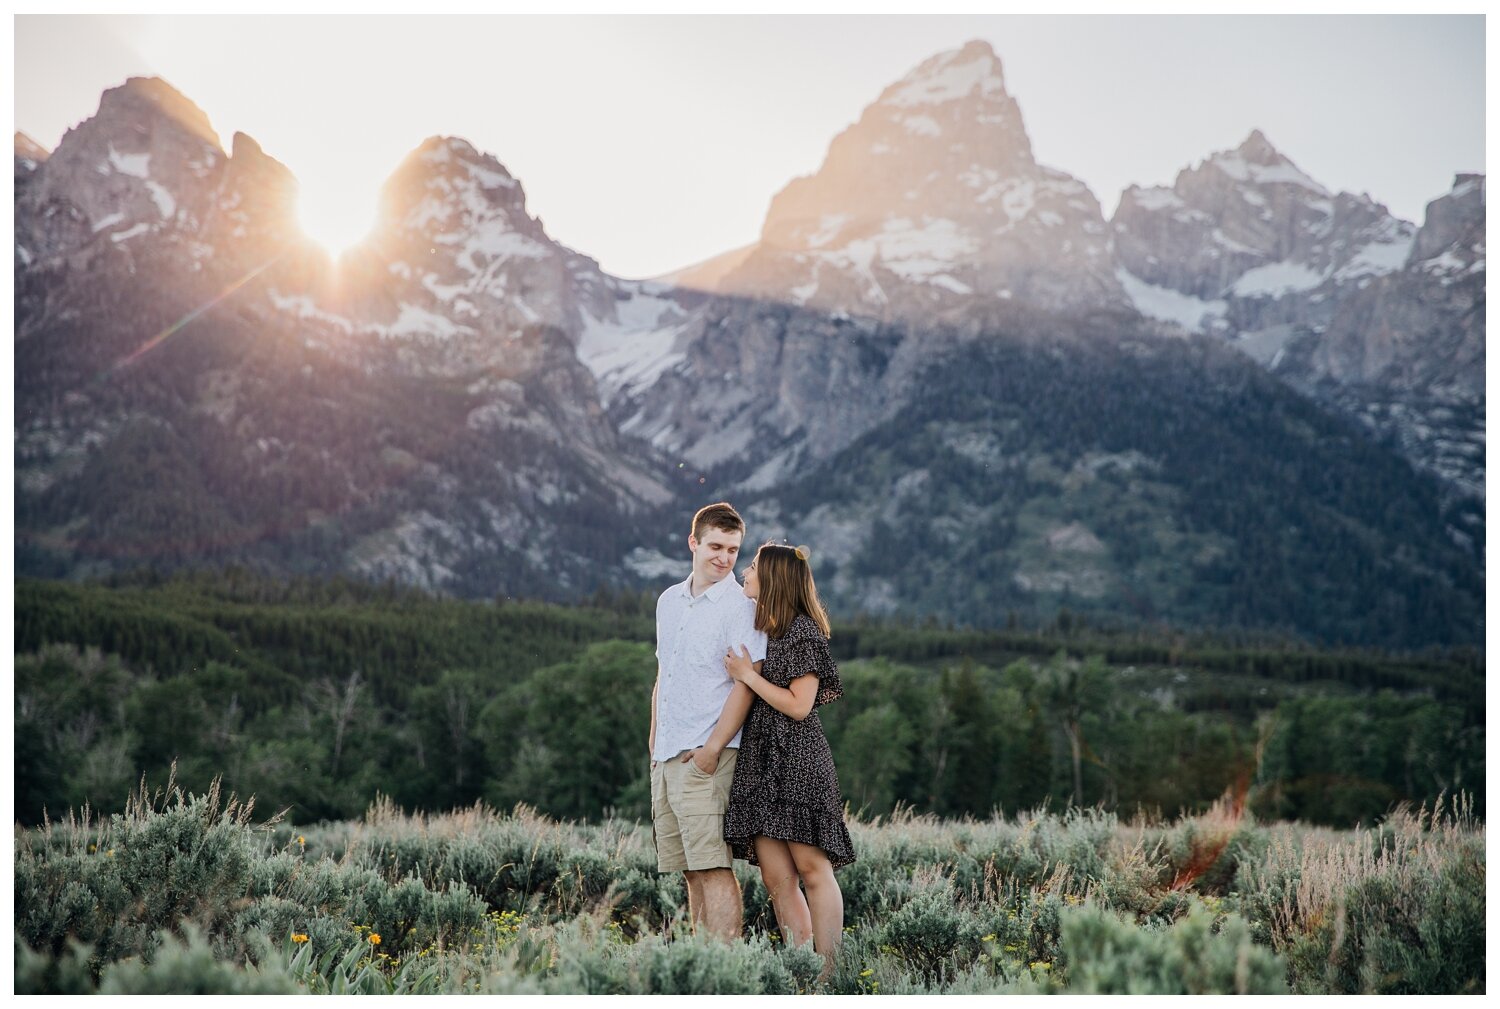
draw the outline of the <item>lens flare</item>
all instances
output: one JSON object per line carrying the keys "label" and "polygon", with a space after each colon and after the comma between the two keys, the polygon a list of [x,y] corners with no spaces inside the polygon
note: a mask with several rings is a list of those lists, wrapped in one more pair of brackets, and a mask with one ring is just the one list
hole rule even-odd
{"label": "lens flare", "polygon": [[376,202],[376,196],[347,178],[329,180],[313,177],[299,180],[300,189],[297,207],[297,218],[302,231],[312,241],[336,258],[344,251],[363,242],[374,228],[372,208]]}
{"label": "lens flare", "polygon": [[286,253],[281,253],[255,268],[239,279],[233,282],[223,291],[144,343],[129,355],[117,361],[100,376],[105,377],[130,365],[177,332],[224,300],[281,259]]}

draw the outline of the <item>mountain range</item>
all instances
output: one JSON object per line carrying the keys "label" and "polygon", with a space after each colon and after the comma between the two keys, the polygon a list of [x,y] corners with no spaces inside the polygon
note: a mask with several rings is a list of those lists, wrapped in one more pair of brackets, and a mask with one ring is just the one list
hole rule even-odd
{"label": "mountain range", "polygon": [[293,175],[242,133],[224,150],[203,111],[161,79],[136,78],[104,93],[99,110],[50,151],[16,135],[17,572],[78,578],[132,567],[238,563],[286,573],[350,572],[467,596],[575,597],[601,585],[653,586],[685,574],[685,519],[697,505],[728,496],[748,517],[752,542],[773,534],[813,545],[820,584],[836,611],[938,616],[970,625],[1045,618],[1063,607],[1115,619],[1284,633],[1326,641],[1406,647],[1477,642],[1483,634],[1484,177],[1462,175],[1415,226],[1365,196],[1328,192],[1259,133],[1181,173],[1171,187],[1126,190],[1111,220],[1081,180],[1035,161],[1019,109],[989,44],[974,42],[926,61],[886,89],[831,145],[822,167],[774,196],[758,243],[652,281],[623,280],[550,238],[503,163],[458,137],[432,137],[409,154],[386,183],[373,235],[335,262],[297,230]]}

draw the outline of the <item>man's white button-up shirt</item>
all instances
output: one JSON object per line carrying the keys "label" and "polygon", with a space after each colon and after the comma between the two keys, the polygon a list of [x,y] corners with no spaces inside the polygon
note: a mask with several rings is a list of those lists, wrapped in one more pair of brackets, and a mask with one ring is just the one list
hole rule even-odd
{"label": "man's white button-up shirt", "polygon": [[[762,661],[766,655],[767,636],[754,628],[756,602],[748,599],[732,573],[694,598],[691,592],[691,578],[672,586],[659,597],[656,611],[657,651],[660,671],[657,691],[656,734],[653,760],[666,760],[685,750],[705,745],[735,684],[724,668],[724,656],[730,648],[748,647],[752,661]],[[741,735],[737,732],[726,746],[738,748]]]}

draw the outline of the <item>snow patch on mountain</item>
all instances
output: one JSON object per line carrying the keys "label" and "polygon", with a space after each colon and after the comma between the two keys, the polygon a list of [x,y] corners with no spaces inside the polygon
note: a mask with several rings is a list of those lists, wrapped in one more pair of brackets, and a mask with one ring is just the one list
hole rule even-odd
{"label": "snow patch on mountain", "polygon": [[957,222],[947,219],[924,219],[919,225],[908,218],[895,218],[886,221],[882,231],[870,239],[849,243],[848,250],[861,245],[856,255],[863,259],[866,245],[882,266],[907,280],[922,280],[951,269],[976,250],[976,243]]}
{"label": "snow patch on mountain", "polygon": [[510,189],[518,185],[515,179],[501,172],[498,172],[473,162],[465,162],[464,166],[476,182],[486,188],[501,188]]}
{"label": "snow patch on mountain", "polygon": [[[149,153],[131,154],[122,154],[110,146],[108,154],[108,164],[115,172],[134,177],[144,179],[148,177],[150,157]],[[101,173],[106,173],[105,167],[101,164],[100,169]]]}
{"label": "snow patch on mountain", "polygon": [[751,425],[742,421],[737,421],[726,426],[709,430],[698,441],[682,450],[683,456],[693,465],[706,469],[719,465],[727,461],[744,457],[754,441],[755,431]]}
{"label": "snow patch on mountain", "polygon": [[946,274],[941,274],[929,278],[928,283],[937,286],[943,287],[957,294],[964,295],[972,294],[973,290],[970,286]]}
{"label": "snow patch on mountain", "polygon": [[745,491],[761,491],[768,490],[778,485],[794,468],[793,463],[797,453],[795,449],[787,449],[776,453],[759,466],[751,475],[739,483],[738,488]]}
{"label": "snow patch on mountain", "polygon": [[818,231],[807,238],[806,242],[807,248],[815,248],[825,245],[832,240],[837,237],[843,225],[850,220],[851,214],[826,214],[821,217]]}
{"label": "snow patch on mountain", "polygon": [[599,319],[585,309],[581,314],[583,323],[577,348],[579,359],[594,374],[606,403],[622,392],[647,387],[669,369],[684,360],[685,354],[674,349],[689,323],[672,299],[637,288],[630,297],[614,302],[615,319]]}
{"label": "snow patch on mountain", "polygon": [[290,312],[301,318],[323,322],[333,325],[347,332],[352,332],[356,327],[351,320],[317,307],[310,295],[282,295],[276,288],[270,288],[267,293],[268,298],[278,310]]}
{"label": "snow patch on mountain", "polygon": [[623,563],[631,571],[641,578],[656,581],[668,579],[680,579],[683,573],[690,565],[681,558],[670,558],[658,551],[637,547],[625,556]]}
{"label": "snow patch on mountain", "polygon": [[897,106],[933,105],[962,99],[977,91],[984,96],[1005,93],[1005,85],[999,64],[988,47],[967,46],[963,49],[942,55],[926,62],[896,86],[894,91],[882,99],[885,103]]}
{"label": "snow patch on mountain", "polygon": [[383,337],[396,338],[427,336],[445,340],[465,334],[472,335],[474,331],[468,327],[458,325],[448,318],[402,301],[397,320],[389,325],[371,327]]}
{"label": "snow patch on mountain", "polygon": [[1424,272],[1440,276],[1442,284],[1452,283],[1467,273],[1480,272],[1485,269],[1485,260],[1481,258],[1470,264],[1450,249],[1417,265],[1416,268]]}
{"label": "snow patch on mountain", "polygon": [[1387,241],[1377,241],[1366,244],[1342,267],[1333,274],[1335,280],[1349,280],[1364,276],[1380,276],[1400,270],[1404,265],[1415,242],[1415,232]]}
{"label": "snow patch on mountain", "polygon": [[112,242],[119,243],[130,239],[151,231],[151,225],[144,223],[138,223],[123,231],[113,233],[109,236]]}
{"label": "snow patch on mountain", "polygon": [[[1087,193],[1087,187],[1076,180],[1064,176],[1040,179],[1009,176],[1001,177],[991,169],[984,174],[995,178],[987,188],[977,195],[976,202],[982,204],[997,199],[1008,220],[1006,224],[996,229],[997,233],[1002,233],[1024,220],[1036,206],[1039,200],[1051,197],[1066,197],[1068,205],[1076,209],[1083,209],[1075,199]],[[965,180],[969,180],[974,175],[966,173]]]}
{"label": "snow patch on mountain", "polygon": [[496,217],[485,221],[475,228],[436,236],[433,240],[440,244],[454,245],[463,242],[455,258],[457,265],[475,276],[484,271],[487,263],[482,263],[478,257],[483,257],[488,261],[510,258],[546,259],[552,252],[546,245],[510,229],[509,222],[502,217]]}
{"label": "snow patch on mountain", "polygon": [[1207,301],[1167,288],[1153,285],[1133,275],[1122,267],[1117,267],[1116,276],[1128,297],[1142,315],[1177,325],[1191,332],[1204,332],[1214,322],[1223,319],[1227,312],[1227,302],[1222,299]]}
{"label": "snow patch on mountain", "polygon": [[1274,368],[1282,359],[1286,347],[1297,334],[1298,327],[1288,324],[1279,324],[1262,329],[1241,332],[1230,344],[1265,367]]}
{"label": "snow patch on mountain", "polygon": [[1175,207],[1182,207],[1186,204],[1173,190],[1167,187],[1153,187],[1146,189],[1138,189],[1134,191],[1133,197],[1136,204],[1142,209],[1152,211]]}
{"label": "snow patch on mountain", "polygon": [[1276,297],[1290,293],[1310,290],[1321,285],[1325,279],[1323,274],[1301,263],[1291,262],[1277,262],[1253,268],[1240,276],[1229,288],[1229,292],[1239,297]]}
{"label": "snow patch on mountain", "polygon": [[144,182],[149,190],[162,218],[166,219],[172,217],[176,211],[176,201],[172,194],[161,184],[149,179]]}
{"label": "snow patch on mountain", "polygon": [[[1230,237],[1219,228],[1215,226],[1210,236],[1214,243],[1229,252],[1260,256],[1264,254],[1263,250],[1253,247]],[[1200,217],[1207,217],[1199,212]]]}
{"label": "snow patch on mountain", "polygon": [[941,126],[929,116],[919,115],[907,117],[901,120],[902,124],[906,131],[917,135],[936,136],[941,134]]}
{"label": "snow patch on mountain", "polygon": [[1209,163],[1239,182],[1248,182],[1258,185],[1285,183],[1303,187],[1321,196],[1329,197],[1333,195],[1330,191],[1284,159],[1268,166],[1246,160],[1237,150],[1219,154],[1209,159]]}

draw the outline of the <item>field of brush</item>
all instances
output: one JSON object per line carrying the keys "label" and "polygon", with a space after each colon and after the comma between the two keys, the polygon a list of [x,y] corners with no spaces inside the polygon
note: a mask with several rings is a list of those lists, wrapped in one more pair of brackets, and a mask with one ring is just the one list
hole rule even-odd
{"label": "field of brush", "polygon": [[839,993],[1476,993],[1484,991],[1484,827],[1463,797],[1427,808],[1400,807],[1371,826],[1342,830],[1288,823],[1259,823],[1227,802],[1172,822],[1124,821],[1102,809],[1039,810],[1009,818],[943,820],[904,813],[850,825],[859,861],[839,871],[847,925],[830,982],[818,986],[819,958],[809,949],[783,946],[756,870],[737,864],[745,898],[745,939],[728,945],[690,933],[681,876],[657,874],[649,827],[628,819],[561,823],[522,806],[504,814],[480,805],[441,816],[409,815],[382,799],[361,820],[295,825],[212,789],[197,795],[171,788],[135,795],[124,812],[102,819],[78,816],[16,833],[16,992],[21,993]]}

